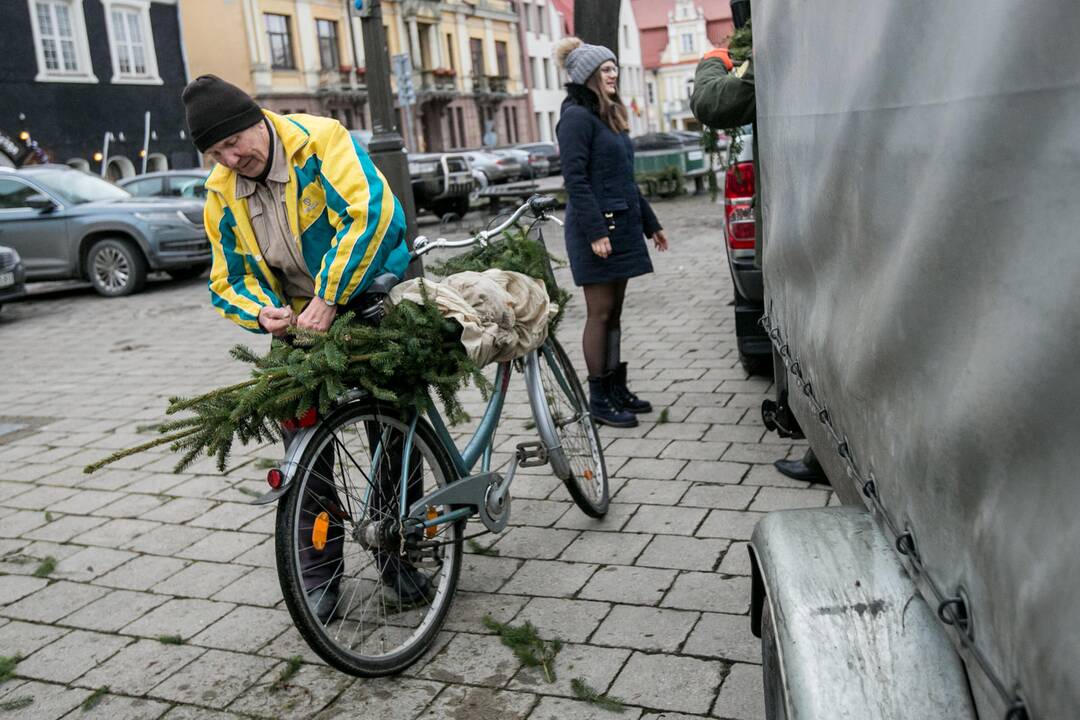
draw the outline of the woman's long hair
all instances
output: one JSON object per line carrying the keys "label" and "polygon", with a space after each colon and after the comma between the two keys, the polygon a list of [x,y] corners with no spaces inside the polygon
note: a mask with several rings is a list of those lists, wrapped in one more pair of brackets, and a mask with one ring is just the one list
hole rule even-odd
{"label": "woman's long hair", "polygon": [[619,133],[629,130],[628,112],[617,91],[613,94],[609,94],[604,87],[601,70],[597,68],[584,84],[597,96],[599,103],[598,115],[614,132]]}

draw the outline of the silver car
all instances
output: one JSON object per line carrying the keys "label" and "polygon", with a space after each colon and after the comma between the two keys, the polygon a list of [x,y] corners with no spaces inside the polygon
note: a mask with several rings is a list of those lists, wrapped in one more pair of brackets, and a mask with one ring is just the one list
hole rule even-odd
{"label": "silver car", "polygon": [[205,199],[206,195],[205,183],[210,173],[207,169],[194,168],[190,169],[161,171],[143,174],[120,180],[115,183],[137,197],[179,197]]}
{"label": "silver car", "polygon": [[121,297],[141,290],[150,271],[164,271],[176,279],[196,278],[211,266],[211,249],[202,225],[202,201],[181,199],[135,198],[129,192],[90,174],[64,166],[51,165],[12,170],[0,169],[0,242],[15,249],[23,260],[27,281],[75,279],[88,279],[101,295]]}

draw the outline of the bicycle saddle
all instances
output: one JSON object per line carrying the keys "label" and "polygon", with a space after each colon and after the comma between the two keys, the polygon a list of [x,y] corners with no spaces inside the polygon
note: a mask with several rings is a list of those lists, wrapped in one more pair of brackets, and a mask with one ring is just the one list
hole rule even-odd
{"label": "bicycle saddle", "polygon": [[384,317],[383,301],[386,296],[401,280],[396,276],[390,273],[385,273],[376,277],[368,288],[348,303],[347,309],[354,310],[362,320],[376,323]]}

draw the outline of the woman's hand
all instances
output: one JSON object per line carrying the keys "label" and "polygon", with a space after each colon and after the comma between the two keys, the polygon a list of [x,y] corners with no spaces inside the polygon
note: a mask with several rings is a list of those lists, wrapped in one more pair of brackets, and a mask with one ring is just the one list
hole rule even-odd
{"label": "woman's hand", "polygon": [[319,297],[313,297],[297,319],[298,328],[323,332],[327,331],[336,316],[337,306],[329,304]]}
{"label": "woman's hand", "polygon": [[606,236],[592,242],[591,246],[594,253],[601,258],[606,258],[611,254],[612,250],[609,237]]}
{"label": "woman's hand", "polygon": [[668,250],[668,242],[665,234],[663,230],[657,230],[651,237],[656,249],[662,252]]}

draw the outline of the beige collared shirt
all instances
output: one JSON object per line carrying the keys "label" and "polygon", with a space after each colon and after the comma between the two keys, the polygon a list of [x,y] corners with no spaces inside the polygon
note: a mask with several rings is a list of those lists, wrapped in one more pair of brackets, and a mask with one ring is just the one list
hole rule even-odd
{"label": "beige collared shirt", "polygon": [[289,226],[285,201],[286,184],[289,178],[289,170],[282,143],[276,135],[272,125],[268,123],[269,130],[273,137],[273,150],[270,170],[263,184],[236,174],[236,199],[246,198],[251,225],[263,257],[281,281],[283,290],[287,297],[281,299],[285,303],[294,298],[310,298],[314,296],[314,279],[304,260],[299,239],[294,236]]}

